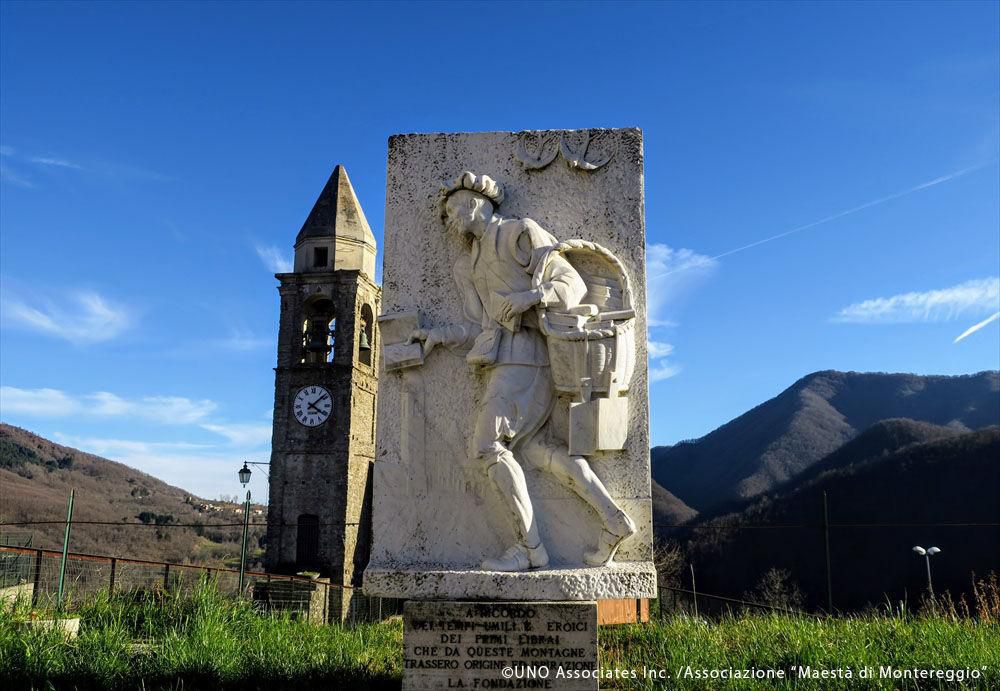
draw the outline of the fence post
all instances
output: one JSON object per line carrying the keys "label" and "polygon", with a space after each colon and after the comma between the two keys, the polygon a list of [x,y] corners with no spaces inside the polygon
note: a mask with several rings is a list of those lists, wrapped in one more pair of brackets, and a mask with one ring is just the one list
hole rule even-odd
{"label": "fence post", "polygon": [[69,498],[67,516],[59,577],[57,599],[57,609],[61,609],[63,603],[65,574],[68,552],[68,547],[71,531],[72,520],[75,489],[71,489]]}
{"label": "fence post", "polygon": [[109,580],[109,596],[114,594],[117,566],[117,559],[113,557],[111,559],[110,577]]}
{"label": "fence post", "polygon": [[833,615],[832,578],[829,525],[827,494],[825,490],[823,493],[823,522],[825,549],[826,569],[826,578],[828,613]]}
{"label": "fence post", "polygon": [[165,591],[169,590],[169,582],[170,564],[166,563],[164,566],[163,585]]}
{"label": "fence post", "polygon": [[32,596],[32,607],[34,608],[37,602],[40,588],[40,575],[43,557],[43,549],[36,549]]}

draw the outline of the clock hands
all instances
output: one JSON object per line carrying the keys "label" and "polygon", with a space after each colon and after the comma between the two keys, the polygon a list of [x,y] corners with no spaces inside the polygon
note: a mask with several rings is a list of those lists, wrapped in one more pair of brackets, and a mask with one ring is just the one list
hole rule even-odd
{"label": "clock hands", "polygon": [[324,411],[320,411],[316,406],[316,404],[322,401],[329,396],[325,394],[314,401],[307,403],[308,407],[314,410],[319,414],[322,415]]}

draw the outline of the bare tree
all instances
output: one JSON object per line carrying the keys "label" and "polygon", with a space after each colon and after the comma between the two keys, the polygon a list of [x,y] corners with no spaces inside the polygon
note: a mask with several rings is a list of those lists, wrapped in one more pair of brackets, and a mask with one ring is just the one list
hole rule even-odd
{"label": "bare tree", "polygon": [[760,579],[754,589],[745,593],[744,598],[749,601],[785,609],[801,609],[804,601],[803,595],[798,586],[791,577],[791,573],[784,569],[770,568]]}
{"label": "bare tree", "polygon": [[684,555],[678,544],[674,540],[655,541],[653,552],[653,559],[657,572],[658,587],[682,587],[681,572],[684,566]]}

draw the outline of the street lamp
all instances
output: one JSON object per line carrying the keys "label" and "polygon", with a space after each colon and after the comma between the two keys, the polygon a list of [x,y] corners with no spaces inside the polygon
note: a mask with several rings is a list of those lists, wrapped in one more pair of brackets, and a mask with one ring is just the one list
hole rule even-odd
{"label": "street lamp", "polygon": [[251,478],[252,471],[248,466],[247,462],[244,462],[243,468],[238,471],[238,475],[240,483],[245,487],[249,482]]}
{"label": "street lamp", "polygon": [[[247,548],[249,517],[250,513],[251,493],[247,488],[246,498],[244,506],[244,518],[241,548],[239,586],[239,592],[242,597],[245,578],[245,571]],[[250,481],[252,473],[249,464],[265,466],[270,465],[266,463],[245,461],[242,468],[238,472],[238,477],[241,484],[246,487]]]}
{"label": "street lamp", "polygon": [[920,546],[914,546],[913,551],[920,556],[924,556],[926,561],[928,584],[929,593],[933,599],[934,594],[932,582],[930,562],[930,557],[941,552],[939,548],[935,546],[926,549]]}

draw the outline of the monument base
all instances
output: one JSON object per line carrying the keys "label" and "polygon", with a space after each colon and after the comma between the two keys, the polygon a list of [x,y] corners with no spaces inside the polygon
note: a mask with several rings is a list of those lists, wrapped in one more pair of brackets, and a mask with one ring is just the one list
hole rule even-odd
{"label": "monument base", "polygon": [[404,661],[403,690],[534,688],[589,691],[598,689],[597,602],[562,603],[556,602],[463,602],[411,601],[404,604]]}
{"label": "monument base", "polygon": [[586,601],[600,599],[655,598],[657,577],[653,562],[622,562],[600,567],[543,569],[517,572],[500,572],[476,570],[446,570],[429,567],[397,568],[369,566],[364,575],[364,592],[368,595],[404,599],[427,600],[452,600],[473,599],[489,592],[491,600],[506,601]]}

